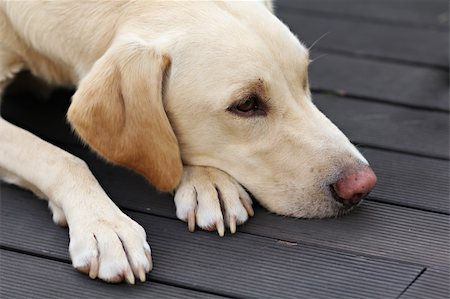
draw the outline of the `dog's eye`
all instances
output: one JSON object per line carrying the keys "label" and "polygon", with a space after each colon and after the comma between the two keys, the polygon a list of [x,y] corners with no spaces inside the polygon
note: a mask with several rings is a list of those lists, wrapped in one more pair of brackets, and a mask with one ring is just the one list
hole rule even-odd
{"label": "dog's eye", "polygon": [[237,105],[236,108],[238,110],[245,113],[250,111],[258,109],[258,105],[256,96],[252,96],[244,101],[244,102]]}
{"label": "dog's eye", "polygon": [[241,116],[246,116],[262,115],[266,114],[262,106],[260,98],[256,95],[251,95],[251,96],[230,107],[229,110],[230,111]]}

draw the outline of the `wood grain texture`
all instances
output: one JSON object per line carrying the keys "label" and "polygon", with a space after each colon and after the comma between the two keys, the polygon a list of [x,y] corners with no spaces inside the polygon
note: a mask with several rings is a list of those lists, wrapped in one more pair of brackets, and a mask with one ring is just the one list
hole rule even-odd
{"label": "wood grain texture", "polygon": [[319,94],[314,96],[314,102],[323,113],[327,116],[348,136],[350,140],[357,144],[368,145],[415,154],[445,159],[449,159],[449,118],[447,113],[415,110],[410,108],[389,106],[381,103],[376,103],[334,96]]}
{"label": "wood grain texture", "polygon": [[359,97],[365,100],[377,101],[431,110],[439,110],[448,112],[449,108],[448,93],[449,75],[448,71],[439,70],[415,66],[403,65],[382,61],[372,61],[355,57],[347,57],[339,55],[331,54],[313,49],[312,54],[313,61],[310,66],[310,83],[313,91],[331,92],[343,96]]}
{"label": "wood grain texture", "polygon": [[371,193],[369,197],[385,202],[431,211],[442,213],[449,214],[450,210],[450,205],[448,195],[450,193],[448,184],[450,171],[448,161],[427,158],[367,148],[360,148],[361,151],[368,160],[376,173],[378,178],[378,182],[376,187]]}
{"label": "wood grain texture", "polygon": [[[146,229],[155,262],[150,278],[165,283],[223,295],[241,298],[324,298],[334,297],[359,298],[366,296],[373,298],[392,297],[400,295],[403,290],[423,270],[421,266],[390,261],[336,251],[302,243],[281,242],[276,239],[259,237],[243,233],[222,238],[214,233],[203,232],[189,233],[180,221],[138,213],[131,212],[127,213]],[[67,250],[67,230],[57,227],[51,222],[45,203],[37,200],[29,193],[18,189],[2,188],[2,194],[1,245],[8,248],[60,259],[68,261]],[[76,277],[79,283],[76,288],[88,289],[93,288],[98,290],[96,282],[90,281],[87,277],[83,280],[78,278],[80,274],[73,272],[63,271],[72,281]],[[24,203],[31,213],[23,212]],[[65,290],[75,287],[68,285]],[[53,242],[54,239],[66,242]]]}
{"label": "wood grain texture", "polygon": [[[437,31],[428,29],[393,26],[389,24],[363,22],[349,18],[333,18],[321,16],[299,15],[296,11],[288,10],[280,10],[277,14],[299,37],[303,41],[310,46],[319,38],[326,34],[315,46],[323,50],[327,49],[357,55],[363,55],[394,60],[414,64],[421,64],[435,67],[448,68],[448,44],[449,38],[448,31]],[[447,13],[448,18],[448,10],[442,10],[439,15]]]}
{"label": "wood grain texture", "polygon": [[450,288],[449,284],[450,278],[448,264],[447,267],[439,268],[430,268],[425,271],[414,283],[411,287],[407,289],[405,293],[400,296],[400,299],[420,299],[424,298],[431,299],[438,299],[449,298],[450,292],[449,288]]}
{"label": "wood grain texture", "polygon": [[280,0],[276,2],[276,10],[280,12],[285,11],[293,11],[300,15],[311,15],[323,17],[343,19],[346,20],[351,19],[356,20],[362,23],[369,22],[367,23],[387,24],[395,26],[401,26],[409,28],[428,28],[443,31],[448,31],[448,2],[444,0],[416,0],[412,1],[404,0],[387,1],[381,0],[368,1],[348,0]]}
{"label": "wood grain texture", "polygon": [[104,283],[98,280],[94,281],[89,279],[87,275],[76,272],[70,264],[42,257],[38,257],[6,250],[0,250],[0,279],[3,283],[0,287],[0,298],[17,299],[21,299],[25,298],[30,299],[48,299],[75,298],[80,299],[103,298],[107,299],[122,298],[138,299],[143,298],[167,299],[176,298],[189,298],[218,299],[227,297],[218,296],[208,293],[204,293],[159,283],[153,281],[131,287],[124,284],[113,285]]}

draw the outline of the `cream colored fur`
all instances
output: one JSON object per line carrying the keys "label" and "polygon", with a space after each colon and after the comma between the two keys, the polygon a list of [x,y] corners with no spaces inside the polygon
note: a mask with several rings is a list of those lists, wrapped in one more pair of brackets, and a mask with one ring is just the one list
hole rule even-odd
{"label": "cream colored fur", "polygon": [[[72,1],[0,1],[0,94],[19,71],[28,70],[52,84],[78,87],[68,113],[68,119],[79,136],[93,149],[106,159],[139,172],[161,191],[176,190],[177,217],[188,222],[190,231],[197,225],[204,229],[216,229],[222,236],[227,226],[232,232],[253,213],[247,189],[268,209],[279,214],[300,217],[323,217],[335,215],[343,211],[343,207],[332,199],[328,186],[335,180],[345,166],[368,163],[348,140],[312,103],[308,85],[307,72],[309,61],[308,51],[289,30],[272,14],[270,1],[238,2],[103,1],[94,2]],[[70,231],[70,253],[75,268],[110,282],[145,280],[145,273],[151,269],[150,249],[143,229],[119,210],[104,192],[84,162],[68,153],[1,119],[0,126],[0,176],[5,180],[31,190],[48,201],[55,223],[68,224]],[[234,105],[256,94],[264,103],[264,115],[244,116],[233,112]]]}

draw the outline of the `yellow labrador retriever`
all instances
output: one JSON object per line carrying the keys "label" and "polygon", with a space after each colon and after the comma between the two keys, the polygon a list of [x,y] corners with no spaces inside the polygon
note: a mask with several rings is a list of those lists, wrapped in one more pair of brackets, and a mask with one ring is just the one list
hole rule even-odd
{"label": "yellow labrador retriever", "polygon": [[[271,13],[271,4],[266,1],[242,2],[84,1],[0,1],[0,93],[19,70],[28,70],[52,84],[78,87],[67,115],[76,133],[95,151],[109,161],[129,168],[143,175],[158,189],[164,191],[176,190],[175,199],[178,217],[187,222],[191,231],[197,226],[223,234],[226,226],[232,232],[253,213],[249,191],[269,210],[279,214],[305,218],[334,216],[350,210],[375,186],[376,178],[365,159],[348,140],[312,103],[308,83],[308,51],[279,19]],[[4,180],[31,190],[48,201],[55,223],[70,226],[70,251],[74,268],[109,282],[144,280],[152,267],[151,253],[143,228],[121,212],[102,189],[83,161],[2,119],[0,123],[0,175]]]}

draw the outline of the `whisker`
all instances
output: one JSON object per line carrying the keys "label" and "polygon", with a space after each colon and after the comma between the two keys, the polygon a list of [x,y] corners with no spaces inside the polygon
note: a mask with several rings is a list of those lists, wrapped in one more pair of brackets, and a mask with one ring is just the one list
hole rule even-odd
{"label": "whisker", "polygon": [[311,46],[309,48],[308,46],[308,51],[310,51],[316,44],[317,43],[323,38],[331,32],[327,32],[325,33],[313,42]]}
{"label": "whisker", "polygon": [[323,54],[322,54],[315,58],[311,60],[310,59],[310,64],[321,58],[328,56],[330,54],[325,53]]}

